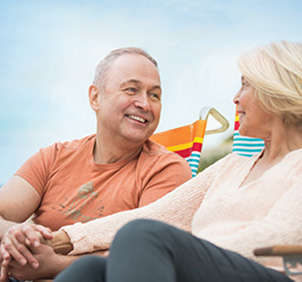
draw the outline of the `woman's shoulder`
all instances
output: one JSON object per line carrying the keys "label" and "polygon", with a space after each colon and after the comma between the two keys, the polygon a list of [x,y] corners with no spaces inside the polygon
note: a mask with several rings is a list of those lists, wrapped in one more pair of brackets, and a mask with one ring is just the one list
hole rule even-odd
{"label": "woman's shoulder", "polygon": [[251,157],[244,156],[237,154],[239,153],[231,152],[224,157],[213,164],[212,166],[219,166],[226,167],[233,166],[231,167],[244,166],[245,164],[249,164],[255,162],[255,160],[259,157],[260,153],[255,155]]}

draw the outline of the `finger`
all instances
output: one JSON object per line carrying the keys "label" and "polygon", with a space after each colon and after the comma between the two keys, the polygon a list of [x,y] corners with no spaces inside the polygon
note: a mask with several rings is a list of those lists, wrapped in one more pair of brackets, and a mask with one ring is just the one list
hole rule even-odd
{"label": "finger", "polygon": [[[35,269],[39,267],[39,263],[38,261],[33,254],[31,249],[28,249],[28,248],[24,246],[20,246],[18,249],[22,256],[24,257],[28,264],[29,264]],[[15,258],[16,262],[21,263],[16,259]]]}
{"label": "finger", "polygon": [[37,229],[36,231],[36,226],[32,225],[24,225],[21,230],[22,230],[23,233],[27,240],[26,241],[28,245],[36,247],[40,246],[40,241],[41,235],[39,231]]}
{"label": "finger", "polygon": [[53,238],[53,236],[52,231],[48,228],[45,227],[41,225],[36,225],[36,228],[41,234],[44,238],[44,239],[48,240]]}
{"label": "finger", "polygon": [[[18,241],[13,238],[9,239],[10,238],[5,238],[1,243],[5,251],[19,263],[19,264],[24,265],[28,262],[27,261],[26,258],[21,254],[26,251],[24,250],[27,249],[24,245],[19,243]],[[4,251],[4,256],[8,256],[7,255]]]}
{"label": "finger", "polygon": [[[28,248],[22,244],[19,244],[19,242],[13,239],[13,243],[15,244],[16,248],[19,252],[25,259],[33,268],[37,268],[39,267],[39,263],[38,261],[33,254],[31,249],[29,248]],[[21,261],[20,261],[14,257],[16,261],[22,265],[23,265]]]}
{"label": "finger", "polygon": [[3,246],[1,245],[2,261],[1,265],[4,267],[8,266],[9,262],[11,261],[11,257],[9,253],[5,250]]}
{"label": "finger", "polygon": [[0,282],[4,282],[8,281],[8,272],[6,267],[3,267],[3,264],[0,269]]}
{"label": "finger", "polygon": [[23,232],[22,233],[22,229],[16,228],[14,229],[13,230],[9,232],[9,234],[11,237],[15,237],[20,243],[25,244],[26,237],[25,236]]}

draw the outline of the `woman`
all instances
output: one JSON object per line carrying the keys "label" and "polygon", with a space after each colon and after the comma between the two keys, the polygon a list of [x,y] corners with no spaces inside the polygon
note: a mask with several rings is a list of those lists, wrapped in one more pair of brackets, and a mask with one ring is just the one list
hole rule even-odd
{"label": "woman", "polygon": [[[276,244],[302,244],[302,225],[299,216],[302,212],[302,43],[278,42],[252,51],[242,56],[239,61],[239,67],[242,74],[242,87],[233,99],[238,108],[240,120],[240,134],[265,139],[265,149],[259,155],[249,158],[231,154],[226,157],[161,199],[146,207],[117,214],[83,224],[79,223],[62,228],[70,238],[73,248],[71,255],[98,250],[107,249],[112,242],[108,259],[90,256],[79,260],[59,275],[55,281],[166,281],[293,281],[270,267],[279,265],[279,259],[258,259],[253,256],[253,248]],[[112,243],[116,231],[126,223],[137,218],[145,218],[161,220],[166,223],[150,220],[137,220],[129,223],[120,230]],[[192,232],[192,235],[180,229]]]}

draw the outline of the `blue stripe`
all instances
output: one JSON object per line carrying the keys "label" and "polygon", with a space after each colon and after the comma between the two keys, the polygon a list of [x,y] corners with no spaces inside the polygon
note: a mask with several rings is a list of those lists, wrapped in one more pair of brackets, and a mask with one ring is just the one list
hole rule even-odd
{"label": "blue stripe", "polygon": [[191,159],[187,159],[188,162],[191,163],[189,162],[194,162],[199,163],[199,160]]}
{"label": "blue stripe", "polygon": [[234,138],[233,142],[234,140],[234,142],[237,141],[241,141],[256,142],[261,142],[265,143],[264,142],[262,139],[258,138],[253,138],[245,137],[247,138],[241,137],[237,138]]}
{"label": "blue stripe", "polygon": [[251,157],[254,155],[252,154],[248,154],[238,153],[238,155],[247,157]]}
{"label": "blue stripe", "polygon": [[189,156],[192,157],[196,157],[200,158],[200,155],[202,154],[198,153],[193,153]]}
{"label": "blue stripe", "polygon": [[241,149],[233,148],[233,152],[245,152],[249,153],[250,151],[250,153],[255,152],[259,152],[263,150],[261,149]]}
{"label": "blue stripe", "polygon": [[245,147],[258,147],[256,146],[260,147],[264,147],[264,144],[262,143],[252,143],[254,144],[248,143],[235,143],[234,141],[233,146],[233,147],[237,146],[236,147],[240,146]]}
{"label": "blue stripe", "polygon": [[195,167],[196,168],[198,169],[199,165],[194,164],[190,163],[189,162],[189,167],[190,165],[191,169]]}

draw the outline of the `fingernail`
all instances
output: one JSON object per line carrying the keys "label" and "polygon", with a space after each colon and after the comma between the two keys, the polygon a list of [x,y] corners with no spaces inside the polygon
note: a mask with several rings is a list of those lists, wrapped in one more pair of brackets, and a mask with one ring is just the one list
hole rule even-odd
{"label": "fingernail", "polygon": [[39,247],[39,245],[40,245],[38,241],[35,241],[34,243],[34,247]]}
{"label": "fingernail", "polygon": [[22,265],[24,265],[28,262],[24,259],[22,259],[21,262]]}
{"label": "fingernail", "polygon": [[34,264],[33,262],[33,267],[36,268],[40,267],[39,266],[39,264],[35,262]]}

